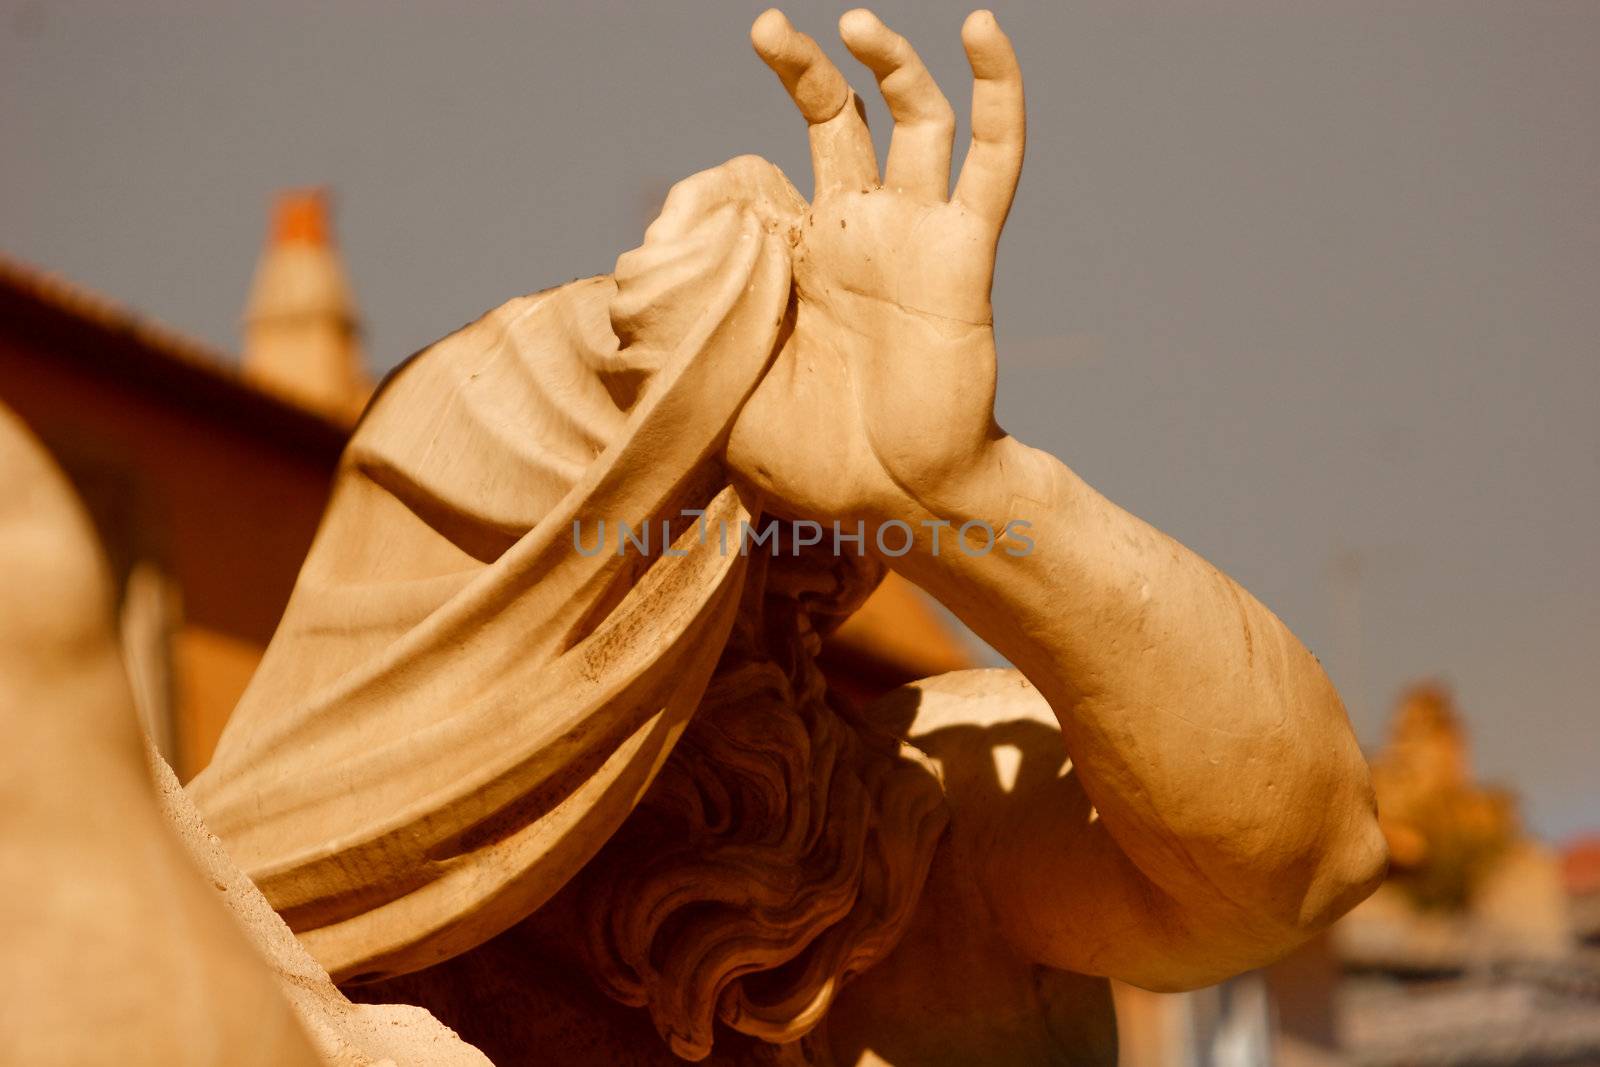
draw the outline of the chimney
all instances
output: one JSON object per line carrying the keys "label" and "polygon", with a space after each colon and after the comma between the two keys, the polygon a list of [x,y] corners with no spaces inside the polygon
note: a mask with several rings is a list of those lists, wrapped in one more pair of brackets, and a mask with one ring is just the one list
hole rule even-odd
{"label": "chimney", "polygon": [[341,421],[354,420],[368,399],[373,387],[362,366],[359,320],[342,263],[332,242],[327,191],[321,188],[284,191],[278,195],[267,245],[259,261],[244,315],[243,376],[261,388]]}

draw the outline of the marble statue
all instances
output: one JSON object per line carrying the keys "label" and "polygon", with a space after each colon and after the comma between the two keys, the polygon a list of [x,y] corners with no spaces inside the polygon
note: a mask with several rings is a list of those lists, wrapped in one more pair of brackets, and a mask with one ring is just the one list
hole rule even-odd
{"label": "marble statue", "polygon": [[[188,788],[200,816],[321,967],[354,999],[422,1006],[498,1064],[951,1064],[1115,1062],[1108,977],[1159,990],[1195,987],[1277,959],[1373,891],[1386,867],[1368,773],[1335,690],[1314,658],[1272,613],[1216,568],[1098,494],[1060,461],[1005,434],[993,420],[997,351],[990,297],[996,250],[1023,164],[1024,106],[1018,59],[992,14],[975,12],[961,30],[973,74],[972,140],[951,193],[954,112],[908,42],[864,9],[841,18],[843,43],[874,75],[896,125],[881,173],[856,96],[818,46],[774,10],[756,20],[751,38],[807,122],[815,181],[809,204],[771,163],[747,155],[683,181],[616,272],[516,299],[422,352],[384,382],[349,443],[326,515],[281,624],[209,767]],[[889,567],[938,598],[1015,666],[928,679],[862,709],[830,694],[814,662],[821,638],[860,603]]]}

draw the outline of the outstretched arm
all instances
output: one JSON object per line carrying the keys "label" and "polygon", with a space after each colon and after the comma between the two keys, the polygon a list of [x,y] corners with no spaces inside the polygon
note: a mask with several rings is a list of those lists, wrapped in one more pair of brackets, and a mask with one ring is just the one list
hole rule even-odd
{"label": "outstretched arm", "polygon": [[[1027,675],[1052,706],[1077,773],[1051,789],[1082,789],[1093,808],[1045,788],[1021,820],[987,833],[982,893],[1002,932],[1037,961],[1168,988],[1213,980],[1277,956],[1367,894],[1384,866],[1366,768],[1329,680],[1287,628],[1252,596],[1191,551],[1103,498],[1056,459],[1014,441],[993,424],[995,351],[988,290],[1025,140],[1021,76],[1010,43],[988,12],[975,13],[962,29],[975,78],[971,146],[953,195],[947,195],[954,114],[909,44],[865,10],[840,21],[848,48],[873,71],[896,122],[886,173],[880,177],[854,95],[816,45],[774,11],[758,20],[752,37],[809,122],[817,186],[796,250],[794,331],[736,425],[727,457],[779,510],[884,530],[892,564],[944,602]],[[1033,545],[1002,539],[985,554],[983,526],[999,532],[1016,519]]]}
{"label": "outstretched arm", "polygon": [[[1031,522],[1032,552],[1012,557],[1003,545],[978,558],[953,549],[948,531],[937,556],[925,539],[895,564],[938,597],[1019,667],[1055,711],[1074,772],[1012,798],[969,838],[987,902],[1007,938],[1041,962],[1119,977],[1153,989],[1202,985],[1275,958],[1336,918],[1374,889],[1386,861],[1367,772],[1337,695],[1316,660],[1266,607],[1198,555],[1105,499],[1059,462],[1007,438],[995,443],[989,477],[971,479],[938,516],[953,523],[1014,517]],[[936,515],[912,505],[922,520]]]}

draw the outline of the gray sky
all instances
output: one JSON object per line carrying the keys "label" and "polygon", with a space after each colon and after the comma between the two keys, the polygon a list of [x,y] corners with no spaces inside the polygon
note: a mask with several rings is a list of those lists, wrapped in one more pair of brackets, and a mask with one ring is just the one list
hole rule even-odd
{"label": "gray sky", "polygon": [[[1407,680],[1439,674],[1455,686],[1476,734],[1481,770],[1520,787],[1534,827],[1555,837],[1600,825],[1600,543],[1600,3],[1238,3],[1191,4],[996,4],[1022,55],[1031,110],[1028,164],[1002,251],[995,301],[1001,348],[1000,421],[1024,441],[1053,451],[1111,497],[1206,554],[1278,611],[1329,666],[1367,743],[1377,741],[1390,699]],[[808,189],[803,125],[747,43],[756,4],[456,4],[0,3],[0,246],[230,350],[274,188],[326,182],[338,193],[338,229],[381,369],[512,295],[610,269],[671,181],[744,152],[766,155]],[[970,94],[958,37],[961,4],[888,2],[876,10],[915,42],[960,112]],[[810,1],[786,11],[844,61],[832,24],[846,5]]]}

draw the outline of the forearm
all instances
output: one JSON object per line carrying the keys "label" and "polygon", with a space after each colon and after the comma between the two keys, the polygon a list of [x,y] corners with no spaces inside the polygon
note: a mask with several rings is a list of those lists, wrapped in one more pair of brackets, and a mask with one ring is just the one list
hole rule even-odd
{"label": "forearm", "polygon": [[[920,534],[914,550],[891,562],[932,592],[1027,675],[1054,708],[1080,779],[1112,837],[1150,881],[1176,897],[1215,896],[1289,923],[1312,923],[1343,906],[1353,886],[1369,882],[1382,857],[1375,843],[1367,772],[1338,699],[1320,666],[1279,620],[1214,566],[1101,496],[1058,461],[1006,437],[961,485],[908,505]],[[1001,530],[1011,521],[1025,522],[1030,552],[1013,538],[982,554],[957,544],[952,529],[974,519]]]}

